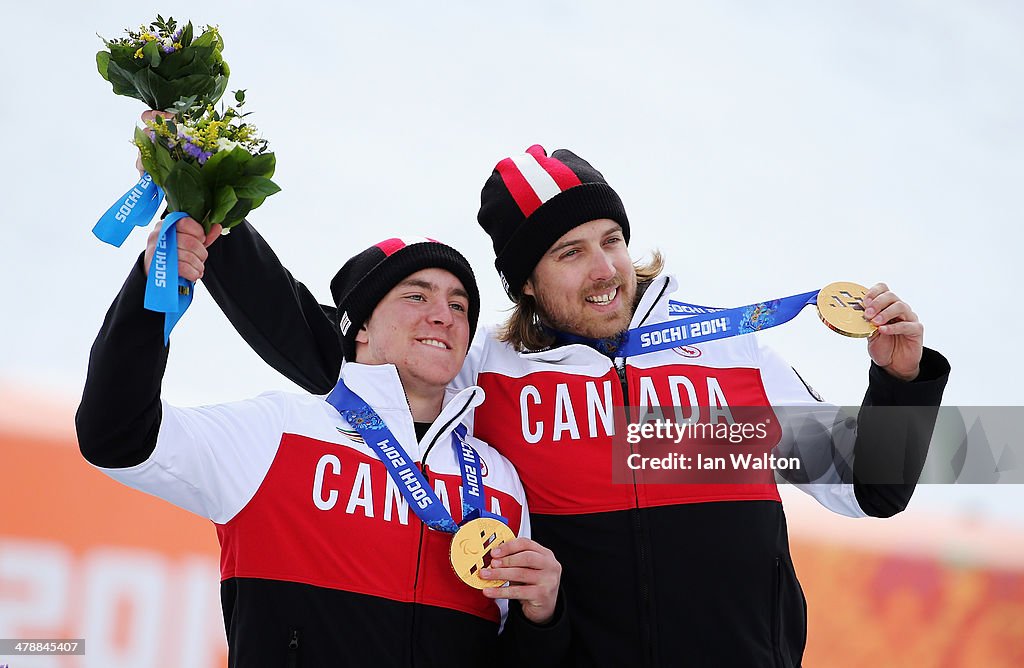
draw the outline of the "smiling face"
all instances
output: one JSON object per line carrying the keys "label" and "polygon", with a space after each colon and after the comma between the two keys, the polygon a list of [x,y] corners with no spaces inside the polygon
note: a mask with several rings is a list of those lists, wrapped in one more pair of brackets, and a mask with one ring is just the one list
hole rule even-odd
{"label": "smiling face", "polygon": [[632,316],[637,288],[636,274],[619,224],[609,219],[599,219],[575,227],[554,243],[541,259],[523,288],[523,293],[535,297],[538,312],[545,324],[563,332],[596,339],[613,336],[627,329]]}
{"label": "smiling face", "polygon": [[470,336],[468,313],[469,299],[461,281],[448,271],[437,268],[428,268],[416,272],[405,278],[383,297],[356,336],[356,362],[363,364],[395,364],[407,394],[425,395],[442,390],[457,375],[466,357]]}

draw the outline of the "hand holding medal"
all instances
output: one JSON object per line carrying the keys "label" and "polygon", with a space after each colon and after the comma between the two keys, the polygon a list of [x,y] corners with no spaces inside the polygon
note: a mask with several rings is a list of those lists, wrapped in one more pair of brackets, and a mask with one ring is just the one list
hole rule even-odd
{"label": "hand holding medal", "polygon": [[535,624],[547,623],[555,613],[561,568],[552,551],[528,538],[516,538],[491,550],[490,564],[480,573],[481,577],[499,583],[508,582],[508,586],[492,586],[483,590],[487,598],[519,600],[525,617]]}
{"label": "hand holding medal", "polygon": [[827,286],[817,293],[817,307],[819,316],[830,329],[845,336],[856,338],[868,338],[868,351],[872,360],[892,375],[902,380],[913,380],[918,375],[919,365],[923,350],[923,326],[908,305],[891,292],[886,284],[878,283],[869,290],[855,283],[837,282]]}
{"label": "hand holding medal", "polygon": [[912,381],[918,376],[923,352],[923,336],[924,328],[915,312],[883,283],[878,283],[866,292],[864,301],[865,317],[877,326],[877,332],[868,339],[868,353],[872,360],[891,375],[905,381]]}
{"label": "hand holding medal", "polygon": [[923,352],[923,327],[912,310],[881,282],[869,290],[855,283],[837,281],[819,290],[730,309],[692,304],[670,300],[669,315],[675,319],[631,329],[617,351],[617,356],[628,357],[751,333],[784,324],[797,316],[804,306],[814,304],[823,323],[837,333],[854,338],[868,338],[868,349],[871,359],[893,376],[902,380],[912,380],[917,377]]}

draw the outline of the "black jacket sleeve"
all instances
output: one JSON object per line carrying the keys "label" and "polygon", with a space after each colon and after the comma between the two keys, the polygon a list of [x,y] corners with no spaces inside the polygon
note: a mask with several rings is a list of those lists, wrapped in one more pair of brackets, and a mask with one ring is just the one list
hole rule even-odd
{"label": "black jacket sleeve", "polygon": [[501,665],[510,667],[534,666],[541,668],[546,666],[560,667],[568,664],[571,635],[571,629],[563,590],[560,587],[553,617],[549,622],[539,625],[530,621],[523,615],[520,601],[510,599],[505,625],[499,639],[499,653],[502,658]]}
{"label": "black jacket sleeve", "polygon": [[869,372],[869,385],[857,419],[857,436],[853,469],[854,489],[858,503],[867,514],[876,517],[890,517],[906,508],[922,472],[938,413],[938,409],[951,367],[943,355],[925,347],[918,377],[910,382],[898,380],[873,363]]}
{"label": "black jacket sleeve", "polygon": [[321,306],[305,286],[294,279],[267,243],[246,220],[210,246],[203,282],[232,325],[256,353],[272,367],[309,392],[324,395],[333,388],[338,379],[342,358],[334,307]]}
{"label": "black jacket sleeve", "polygon": [[123,468],[133,466],[147,460],[155,446],[161,419],[160,390],[168,353],[163,343],[163,315],[143,308],[146,279],[141,255],[119,293],[110,307],[91,350],[86,381],[81,403],[76,414],[76,426],[80,449],[84,457],[93,465],[109,468]]}

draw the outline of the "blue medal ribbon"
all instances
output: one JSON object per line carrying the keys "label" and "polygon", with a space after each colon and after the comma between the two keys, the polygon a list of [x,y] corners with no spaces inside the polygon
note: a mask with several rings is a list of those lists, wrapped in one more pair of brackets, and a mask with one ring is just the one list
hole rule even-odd
{"label": "blue medal ribbon", "polygon": [[176,223],[189,215],[184,212],[172,212],[163,219],[147,281],[144,300],[145,309],[165,313],[164,336],[164,345],[168,342],[170,333],[192,301],[194,284],[180,277],[178,273],[178,253],[176,237]]}
{"label": "blue medal ribbon", "polygon": [[731,309],[716,310],[675,301],[676,316],[689,315],[693,311],[704,310],[682,320],[677,320],[645,326],[629,330],[625,343],[618,349],[618,356],[627,357],[751,333],[780,325],[792,320],[804,306],[816,303],[818,290]]}
{"label": "blue medal ribbon", "polygon": [[507,519],[485,510],[483,479],[479,454],[465,440],[466,428],[461,424],[451,433],[451,443],[458,459],[462,482],[462,499],[463,519],[461,524],[455,522],[451,514],[440,501],[414,460],[409,456],[382,419],[364,400],[340,380],[326,399],[359,434],[380,460],[412,510],[428,528],[454,534],[460,525],[480,517],[490,517],[507,524]]}
{"label": "blue medal ribbon", "polygon": [[164,198],[164,191],[153,182],[151,176],[145,172],[140,180],[110,207],[93,228],[93,234],[102,241],[119,248],[135,227],[147,225],[153,218]]}
{"label": "blue medal ribbon", "polygon": [[669,300],[669,315],[672,317],[688,317],[727,310],[723,307],[714,307],[691,304],[674,300]]}
{"label": "blue medal ribbon", "polygon": [[676,320],[636,328],[605,339],[593,339],[547,328],[559,344],[581,344],[586,345],[610,357],[627,357],[750,333],[783,324],[794,318],[804,306],[815,304],[819,290],[731,309],[691,304],[674,300],[669,301],[669,315]]}

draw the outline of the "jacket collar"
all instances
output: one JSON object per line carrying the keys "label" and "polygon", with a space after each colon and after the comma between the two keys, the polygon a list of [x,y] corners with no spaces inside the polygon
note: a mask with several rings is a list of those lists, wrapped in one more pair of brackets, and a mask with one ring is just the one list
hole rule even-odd
{"label": "jacket collar", "polygon": [[[369,365],[347,361],[342,367],[340,375],[346,386],[358,395],[382,417],[395,435],[412,454],[409,444],[415,443],[415,431],[409,405],[396,367],[391,364]],[[441,411],[420,443],[425,448],[439,438],[446,437],[463,421],[468,413],[483,401],[485,392],[479,387],[471,386],[458,392],[450,387],[446,388]]]}

